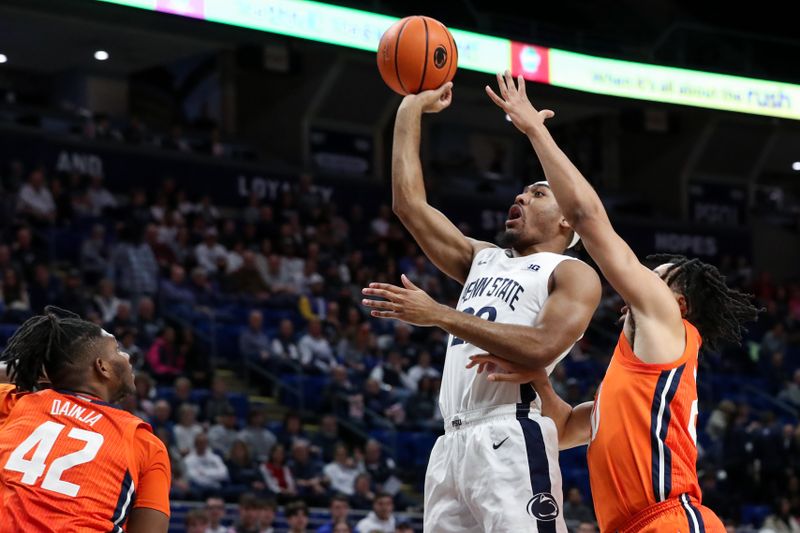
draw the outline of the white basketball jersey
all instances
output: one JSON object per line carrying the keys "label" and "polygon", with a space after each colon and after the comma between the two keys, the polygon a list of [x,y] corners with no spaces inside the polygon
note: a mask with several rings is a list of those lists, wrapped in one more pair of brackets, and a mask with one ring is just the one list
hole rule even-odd
{"label": "white basketball jersey", "polygon": [[[546,252],[517,257],[509,256],[511,252],[500,248],[487,248],[476,253],[457,305],[458,310],[490,321],[529,326],[534,324],[548,296],[548,284],[552,273],[561,261],[575,259],[564,255]],[[444,418],[469,410],[505,404],[514,404],[529,400],[530,385],[524,385],[525,390],[524,397],[519,384],[489,382],[484,374],[465,369],[471,355],[487,352],[450,334],[446,356],[439,401],[442,414]],[[570,350],[571,346],[547,368],[548,375],[555,366]]]}

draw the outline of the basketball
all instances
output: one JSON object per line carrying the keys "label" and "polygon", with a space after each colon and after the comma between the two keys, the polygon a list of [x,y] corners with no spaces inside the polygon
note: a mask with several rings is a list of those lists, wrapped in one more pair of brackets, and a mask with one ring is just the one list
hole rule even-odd
{"label": "basketball", "polygon": [[383,80],[392,90],[401,95],[415,94],[425,90],[434,89],[453,79],[457,68],[458,55],[456,43],[451,33],[441,22],[427,16],[408,16],[396,22],[381,36],[377,56],[378,69]]}

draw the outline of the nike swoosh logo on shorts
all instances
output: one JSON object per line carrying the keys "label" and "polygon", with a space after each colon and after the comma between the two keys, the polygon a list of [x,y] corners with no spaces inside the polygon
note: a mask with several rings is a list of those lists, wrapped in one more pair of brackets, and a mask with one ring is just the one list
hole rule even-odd
{"label": "nike swoosh logo on shorts", "polygon": [[498,443],[496,444],[493,443],[493,449],[496,450],[500,447],[507,441],[509,437],[507,435],[507,437]]}

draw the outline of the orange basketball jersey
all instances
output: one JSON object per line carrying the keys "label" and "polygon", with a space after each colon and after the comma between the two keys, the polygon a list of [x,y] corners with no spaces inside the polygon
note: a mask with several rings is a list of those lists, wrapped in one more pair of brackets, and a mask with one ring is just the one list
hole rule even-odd
{"label": "orange basketball jersey", "polygon": [[3,532],[54,531],[61,533],[97,531],[122,532],[130,511],[137,507],[152,508],[169,515],[170,464],[165,447],[152,433],[149,425],[129,413],[90,396],[63,391],[46,390],[30,394],[14,394],[14,386],[0,385],[0,525]]}
{"label": "orange basketball jersey", "polygon": [[647,507],[684,494],[699,503],[701,494],[696,472],[697,449],[696,444],[697,393],[696,380],[699,350],[702,340],[696,328],[685,320],[686,346],[683,354],[677,361],[663,365],[643,363],[634,353],[627,338],[621,334],[606,374],[596,395],[592,412],[592,433],[588,453],[591,489],[597,518],[602,532],[616,531]]}

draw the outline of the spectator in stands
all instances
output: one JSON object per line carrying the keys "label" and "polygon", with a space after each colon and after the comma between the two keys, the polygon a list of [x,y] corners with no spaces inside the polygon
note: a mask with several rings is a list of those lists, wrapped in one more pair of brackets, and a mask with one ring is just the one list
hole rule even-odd
{"label": "spectator in stands", "polygon": [[143,296],[151,296],[156,293],[158,286],[158,265],[154,254],[148,243],[143,240],[144,234],[143,228],[133,228],[124,226],[118,232],[119,242],[113,250],[111,258],[111,265],[114,277],[125,296],[135,300]]}
{"label": "spectator in stands", "polygon": [[350,510],[348,499],[346,495],[339,493],[332,495],[329,508],[330,520],[316,529],[316,533],[335,533],[335,525],[342,522],[349,525],[348,517]]}
{"label": "spectator in stands", "polygon": [[328,302],[324,294],[324,279],[319,273],[315,272],[307,278],[307,287],[303,294],[298,301],[298,308],[302,317],[307,320],[326,320],[327,314]]}
{"label": "spectator in stands", "polygon": [[247,328],[243,330],[239,337],[239,350],[242,357],[247,361],[252,361],[264,363],[270,358],[270,342],[263,330],[263,316],[261,312],[257,310],[252,310],[249,315]]}
{"label": "spectator in stands", "polygon": [[[327,463],[333,460],[335,450],[341,439],[339,434],[338,423],[336,416],[330,414],[326,414],[321,417],[319,430],[312,440],[312,450]],[[347,493],[352,494],[352,489]]]}
{"label": "spectator in stands", "polygon": [[189,404],[194,406],[194,402],[192,400],[192,389],[193,389],[191,380],[185,376],[180,376],[175,379],[172,388],[173,393],[170,402],[176,423],[179,419],[179,410],[182,405]]}
{"label": "spectator in stands", "polygon": [[199,266],[209,273],[217,273],[218,267],[221,260],[227,262],[228,252],[225,247],[217,242],[218,236],[218,231],[214,226],[206,230],[204,234],[204,240],[195,247],[195,257]]}
{"label": "spectator in stands", "polygon": [[433,379],[437,379],[441,378],[441,372],[432,366],[432,362],[430,352],[427,350],[423,350],[419,352],[418,363],[410,368],[407,373],[408,383],[412,390],[417,391],[420,380],[424,377],[428,377]]}
{"label": "spectator in stands", "polygon": [[332,348],[327,339],[322,336],[322,331],[321,322],[317,319],[312,319],[308,325],[308,331],[299,341],[298,346],[301,357],[301,363],[306,371],[310,373],[324,374],[328,374],[332,368],[336,365],[336,362]]}
{"label": "spectator in stands", "polygon": [[222,524],[225,513],[225,504],[223,499],[219,497],[213,496],[206,499],[205,508],[209,518],[209,523],[204,533],[227,533],[229,529]]}
{"label": "spectator in stands", "polygon": [[[178,347],[179,357],[185,361],[184,373],[191,378],[192,382],[201,388],[207,389],[210,383],[212,372],[210,356],[202,345],[196,342],[194,332],[191,327],[187,326],[181,329],[180,342]],[[201,418],[205,421],[205,412],[201,410]]]}
{"label": "spectator in stands", "polygon": [[110,251],[106,241],[106,228],[101,224],[96,224],[92,229],[90,236],[82,242],[80,257],[81,269],[85,282],[89,284],[94,284],[107,275],[110,267]]}
{"label": "spectator in stands", "polygon": [[[134,380],[136,391],[137,402],[140,409],[152,416],[154,412],[155,406],[156,393],[153,382],[149,375],[142,371],[137,371]],[[165,420],[170,420],[170,414],[168,413]]]}
{"label": "spectator in stands", "polygon": [[270,348],[270,354],[273,359],[272,363],[280,366],[284,369],[292,369],[299,365],[300,357],[300,353],[295,339],[293,322],[289,319],[282,319],[279,325],[278,335],[272,341]]}
{"label": "spectator in stands", "polygon": [[377,217],[372,220],[370,224],[371,231],[374,236],[380,239],[386,238],[388,236],[392,215],[391,208],[387,205],[384,204],[379,207],[379,211]]}
{"label": "spectator in stands", "polygon": [[296,294],[297,292],[293,276],[289,269],[285,267],[283,258],[275,253],[272,253],[264,259],[258,259],[264,257],[260,255],[255,262],[264,281],[274,294],[287,296]]}
{"label": "spectator in stands", "polygon": [[205,408],[203,411],[205,418],[210,421],[214,421],[218,415],[231,412],[234,414],[233,409],[228,399],[228,392],[226,379],[218,375],[212,379],[210,393],[205,403]]}
{"label": "spectator in stands", "polygon": [[277,507],[276,502],[272,499],[259,500],[259,521],[260,533],[276,533],[273,525],[276,515]]}
{"label": "spectator in stands", "polygon": [[597,527],[594,522],[581,522],[575,530],[575,533],[597,533]]}
{"label": "spectator in stands", "polygon": [[0,287],[0,307],[4,309],[3,320],[7,322],[22,322],[31,315],[31,308],[26,284],[18,275],[16,270],[12,268],[6,268],[3,274],[2,284]]}
{"label": "spectator in stands", "polygon": [[384,428],[391,429],[393,423],[402,423],[405,419],[405,413],[400,402],[396,400],[388,390],[388,387],[384,388],[377,380],[370,378],[364,384],[363,398],[366,408],[370,411],[367,417],[367,421],[370,426],[374,428]]}
{"label": "spectator in stands", "polygon": [[277,495],[280,502],[288,501],[297,496],[297,486],[293,476],[291,470],[287,464],[285,448],[280,444],[276,444],[270,452],[268,460],[261,465],[261,473],[270,491]]}
{"label": "spectator in stands", "polygon": [[245,493],[239,499],[239,503],[238,507],[239,513],[239,518],[237,522],[229,531],[229,533],[262,533],[260,523],[262,516],[262,509],[264,502],[257,499],[255,495],[251,493]]}
{"label": "spectator in stands", "polygon": [[415,384],[411,379],[404,368],[402,356],[399,351],[392,349],[388,354],[381,364],[375,366],[370,374],[370,378],[376,381],[381,385],[390,389],[394,397],[401,401],[408,397],[415,388]]}
{"label": "spectator in stands", "polygon": [[151,223],[146,226],[144,232],[144,242],[150,249],[160,270],[166,270],[177,261],[172,247],[168,243],[159,241],[159,233],[158,226]]}
{"label": "spectator in stands", "polygon": [[113,320],[116,315],[119,306],[122,300],[116,296],[114,283],[109,278],[104,278],[99,282],[96,295],[94,296],[93,301],[95,310],[99,313],[102,321],[105,324]]}
{"label": "spectator in stands", "polygon": [[50,270],[46,264],[41,263],[34,266],[34,278],[28,286],[29,301],[32,312],[38,314],[42,313],[45,306],[60,300],[61,285],[58,279],[51,274]]}
{"label": "spectator in stands", "polygon": [[87,290],[83,287],[80,273],[75,269],[67,271],[64,281],[64,287],[57,301],[58,306],[71,311],[81,316],[85,316],[91,306],[91,300],[87,294]]}
{"label": "spectator in stands", "polygon": [[120,337],[122,330],[132,329],[136,326],[135,321],[132,315],[130,302],[122,299],[117,307],[115,315],[112,320],[105,324],[105,329],[114,335]]}
{"label": "spectator in stands", "polygon": [[257,461],[261,462],[267,460],[271,449],[277,442],[275,435],[264,427],[265,421],[265,416],[262,410],[256,409],[252,409],[248,415],[247,422],[247,426],[239,432],[239,438],[245,442]]}
{"label": "spectator in stands", "polygon": [[124,328],[116,333],[118,339],[122,350],[129,355],[129,360],[135,371],[142,370],[144,367],[144,354],[140,347],[136,345],[135,341],[136,339],[135,330],[131,328]]}
{"label": "spectator in stands", "polygon": [[153,301],[150,297],[145,296],[139,299],[137,307],[136,327],[137,333],[137,344],[143,347],[150,347],[164,327],[164,321],[156,315],[155,305]]}
{"label": "spectator in stands", "polygon": [[302,427],[302,417],[296,412],[292,411],[288,411],[284,416],[278,439],[281,444],[288,449],[292,449],[294,442],[299,439],[307,441],[309,440]]}
{"label": "spectator in stands", "polygon": [[354,485],[353,493],[349,499],[352,508],[358,510],[368,510],[372,509],[375,498],[375,494],[373,493],[371,488],[372,482],[371,476],[365,472],[357,476]]}
{"label": "spectator in stands", "polygon": [[180,356],[175,346],[176,336],[174,328],[167,326],[162,331],[156,339],[148,351],[147,356],[147,362],[154,376],[159,383],[169,383],[177,376],[182,375],[185,362]]}
{"label": "spectator in stands", "polygon": [[[372,365],[377,351],[376,339],[368,322],[365,322],[358,325],[354,336],[346,333],[339,343],[337,349],[347,368],[352,372],[354,376],[361,378],[365,377],[367,372],[367,367]],[[354,310],[351,308],[348,315],[352,316]],[[357,317],[357,311],[355,311]]]}
{"label": "spectator in stands", "polygon": [[208,448],[208,438],[206,434],[200,433],[195,438],[194,449],[185,457],[186,473],[194,491],[203,496],[220,490],[222,483],[229,481],[228,470],[222,459]]}
{"label": "spectator in stands", "polygon": [[289,464],[289,467],[298,489],[298,494],[307,502],[312,505],[318,506],[327,504],[326,498],[327,492],[326,486],[327,482],[322,472],[322,465],[311,456],[309,442],[302,440],[296,440],[293,445],[292,450],[292,458]]}
{"label": "spectator in stands", "polygon": [[195,305],[196,299],[195,295],[186,283],[185,274],[185,269],[178,264],[173,264],[170,269],[170,278],[162,281],[160,293],[161,301],[167,309],[176,309],[189,310]]}
{"label": "spectator in stands", "polygon": [[414,533],[414,529],[409,522],[401,522],[396,525],[395,529],[395,533]]}
{"label": "spectator in stands", "polygon": [[343,443],[339,443],[335,449],[334,456],[334,460],[324,466],[323,473],[330,481],[330,486],[332,490],[349,496],[353,494],[355,480],[360,472],[358,466]]}
{"label": "spectator in stands", "polygon": [[386,493],[378,493],[375,498],[371,512],[365,518],[358,522],[357,529],[362,532],[367,532],[394,533],[395,529],[396,520],[393,515],[394,507],[392,496]]}
{"label": "spectator in stands", "polygon": [[392,497],[398,495],[401,486],[401,482],[396,474],[397,471],[395,461],[391,458],[384,454],[378,441],[371,439],[365,444],[363,464],[360,468],[369,473],[373,482],[377,485],[379,492],[389,493]]}
{"label": "spectator in stands", "polygon": [[800,408],[800,367],[794,371],[794,372],[792,381],[788,383],[783,390],[779,393],[778,398],[781,400],[791,404],[796,408]]}
{"label": "spectator in stands", "polygon": [[583,522],[594,523],[594,515],[591,509],[584,503],[582,494],[579,488],[575,487],[570,487],[566,493],[566,497],[564,502],[563,515],[567,523],[578,523]]}
{"label": "spectator in stands", "polygon": [[228,457],[233,444],[238,438],[239,433],[236,422],[236,414],[233,408],[229,405],[219,412],[214,419],[217,422],[208,430],[209,442],[212,449],[224,457]]}
{"label": "spectator in stands", "polygon": [[90,178],[90,184],[87,191],[88,198],[90,203],[93,216],[102,216],[107,210],[116,208],[118,204],[116,199],[104,185],[102,176],[97,175]]}
{"label": "spectator in stands", "polygon": [[182,152],[191,152],[191,147],[188,141],[183,135],[183,132],[181,126],[176,124],[171,127],[169,135],[161,139],[161,147],[170,150],[176,150]]}
{"label": "spectator in stands", "polygon": [[437,419],[438,409],[438,397],[437,392],[434,387],[434,383],[439,381],[426,376],[420,380],[416,392],[405,402],[406,422],[413,428],[417,428],[430,431],[438,431],[441,426],[441,422]]}
{"label": "spectator in stands", "polygon": [[230,478],[231,485],[225,488],[229,494],[238,494],[252,491],[258,493],[263,492],[267,487],[256,463],[252,459],[250,451],[245,443],[240,440],[236,440],[232,445],[226,463]]}
{"label": "spectator in stands", "polygon": [[787,497],[782,497],[777,499],[773,508],[773,513],[768,516],[765,520],[761,531],[770,531],[776,533],[796,533],[800,532],[800,520],[793,516],[791,505],[791,501]]}
{"label": "spectator in stands", "polygon": [[17,230],[16,239],[11,248],[12,256],[18,271],[26,282],[32,279],[35,265],[46,262],[46,254],[38,240],[35,240],[31,228],[23,226]]}
{"label": "spectator in stands", "polygon": [[172,413],[172,409],[168,401],[164,399],[159,399],[154,405],[152,418],[150,420],[150,424],[155,432],[162,428],[168,431],[170,438],[170,445],[172,445],[174,440],[173,431],[174,423],[171,416]]}
{"label": "spectator in stands", "polygon": [[349,407],[349,398],[358,391],[351,382],[348,377],[347,369],[342,366],[337,366],[332,369],[330,376],[331,378],[323,392],[323,404],[327,410],[341,416],[345,416]]}
{"label": "spectator in stands", "polygon": [[305,503],[301,501],[297,501],[287,505],[285,509],[285,513],[289,527],[289,533],[306,533],[308,525],[308,509]]}
{"label": "spectator in stands", "polygon": [[46,184],[44,169],[40,167],[33,170],[29,176],[28,180],[21,188],[19,192],[17,209],[19,214],[24,216],[31,222],[38,225],[54,223],[56,213],[56,206],[51,193]]}
{"label": "spectator in stands", "polygon": [[185,520],[185,528],[186,533],[207,533],[210,525],[209,517],[207,511],[203,509],[193,509],[187,513]]}
{"label": "spectator in stands", "polygon": [[242,262],[241,266],[228,276],[228,286],[230,291],[236,294],[243,295],[247,295],[248,299],[254,299],[262,302],[269,299],[270,287],[262,278],[257,269],[255,261],[255,255],[251,250],[247,250],[242,253]]}
{"label": "spectator in stands", "polygon": [[178,422],[173,429],[175,444],[179,452],[183,455],[188,455],[192,449],[197,436],[204,433],[202,426],[196,422],[197,411],[193,405],[184,402],[178,409]]}

